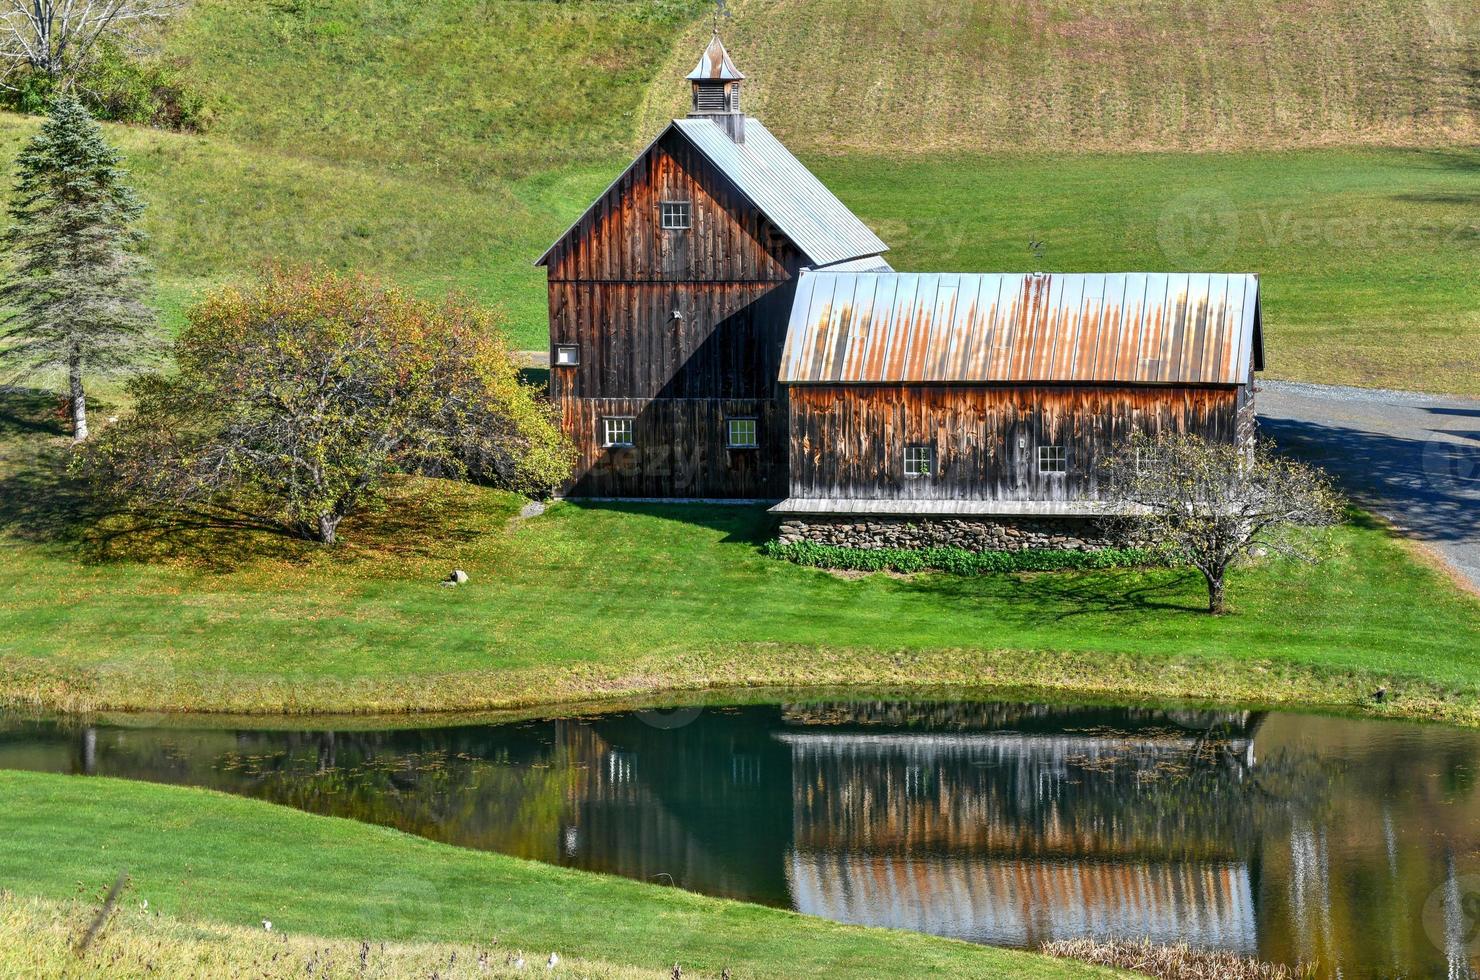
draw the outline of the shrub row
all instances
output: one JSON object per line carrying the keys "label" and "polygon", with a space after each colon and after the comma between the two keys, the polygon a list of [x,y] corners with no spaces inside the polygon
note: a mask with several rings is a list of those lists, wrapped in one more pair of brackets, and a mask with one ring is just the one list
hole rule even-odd
{"label": "shrub row", "polygon": [[953,547],[933,547],[917,549],[891,548],[865,549],[802,541],[783,544],[772,540],[762,548],[767,556],[807,566],[850,571],[891,571],[903,573],[938,571],[961,575],[974,575],[994,573],[1100,569],[1151,565],[1165,562],[1165,557],[1148,548],[1125,548],[1090,551],[1060,550],[985,551],[975,552]]}
{"label": "shrub row", "polygon": [[[179,131],[198,132],[207,129],[213,113],[204,96],[187,81],[182,62],[156,57],[136,57],[110,41],[103,41],[76,84],[75,93],[96,119],[144,125]],[[31,114],[46,114],[55,93],[53,82],[44,74],[22,68],[0,86],[0,108]]]}

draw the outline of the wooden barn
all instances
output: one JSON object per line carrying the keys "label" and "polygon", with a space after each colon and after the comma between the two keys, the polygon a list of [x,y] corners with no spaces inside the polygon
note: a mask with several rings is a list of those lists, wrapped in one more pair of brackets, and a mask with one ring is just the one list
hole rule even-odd
{"label": "wooden barn", "polygon": [[716,35],[690,76],[693,112],[672,122],[539,260],[548,274],[552,394],[562,409],[565,428],[581,453],[567,494],[590,497],[774,499],[787,495],[787,424],[778,368],[797,277],[803,268],[890,268],[879,256],[887,247],[759,122],[742,114],[742,78]]}
{"label": "wooden barn", "polygon": [[[548,271],[552,393],[581,456],[565,494],[584,498],[778,499],[784,534],[845,543],[960,543],[963,524],[975,544],[996,547],[1066,543],[1053,529],[1103,512],[1098,475],[1102,460],[1136,432],[1189,431],[1217,441],[1247,440],[1253,432],[1253,372],[1263,368],[1258,277],[1240,274],[921,274],[895,272],[881,256],[888,248],[741,106],[741,75],[716,35],[690,76],[693,112],[668,126],[539,260]],[[923,517],[955,525],[943,535],[899,536]]]}

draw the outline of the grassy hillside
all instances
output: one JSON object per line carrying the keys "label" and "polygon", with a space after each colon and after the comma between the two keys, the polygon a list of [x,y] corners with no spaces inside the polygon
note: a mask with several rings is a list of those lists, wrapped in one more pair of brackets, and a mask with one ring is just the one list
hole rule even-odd
{"label": "grassy hillside", "polygon": [[[1222,269],[1263,273],[1269,376],[1480,394],[1480,211],[1475,194],[1480,152],[1399,150],[1324,150],[1274,153],[1043,156],[814,157],[815,170],[886,239],[898,268],[928,271],[1023,269],[1032,261],[1025,243],[1034,236],[1047,241],[1045,268],[1063,271]],[[371,271],[426,291],[458,289],[507,310],[517,345],[543,349],[546,331],[545,275],[530,262],[623,164],[617,157],[472,187],[455,179],[387,173],[201,136],[110,126],[151,209],[145,217],[168,323],[176,323],[181,305],[210,285],[273,257]],[[13,154],[35,121],[0,115],[0,160]]]}
{"label": "grassy hillside", "polygon": [[[863,16],[853,0],[736,0],[726,34],[728,47],[750,79],[749,104],[797,148],[817,153],[1060,150],[1232,149],[1333,144],[1423,145],[1477,139],[1477,75],[1480,71],[1480,9],[1470,0],[1010,0],[880,0]],[[682,106],[683,95],[663,81],[690,68],[708,25],[696,24],[658,74],[644,109],[641,130],[650,130]]]}
{"label": "grassy hillside", "polygon": [[892,247],[891,261],[900,269],[945,271],[1023,269],[1033,262],[1026,244],[1032,237],[1047,242],[1042,268],[1076,272],[1143,270],[1259,272],[1262,276],[1268,377],[1480,394],[1480,150],[1374,150],[1048,156],[819,157],[813,161],[816,171],[866,218]]}
{"label": "grassy hillside", "polygon": [[230,140],[389,171],[434,175],[485,188],[494,178],[608,157],[630,143],[639,105],[658,65],[668,56],[675,37],[708,5],[702,0],[382,0],[287,0],[271,3],[243,3],[238,0],[195,0],[191,12],[168,37],[167,52],[188,60],[194,83],[222,108],[215,134]]}
{"label": "grassy hillside", "polygon": [[[752,79],[749,102],[892,246],[901,269],[1023,269],[1029,235],[1049,240],[1049,269],[1231,269],[1264,273],[1272,375],[1480,394],[1480,151],[1455,144],[1480,139],[1480,20],[1464,0],[1313,2],[1130,0],[948,4],[941,0],[887,0],[881,16],[859,17],[837,0],[739,0],[727,29],[732,51]],[[506,308],[519,346],[545,347],[544,276],[529,264],[626,162],[633,146],[681,104],[710,6],[698,0],[289,0],[263,4],[197,0],[166,36],[166,50],[215,104],[215,127],[200,137],[112,126],[146,199],[167,330],[191,296],[270,257],[364,269],[428,292],[456,288]],[[1337,143],[1449,143],[1448,149],[1324,149],[1272,152],[1254,147]],[[0,164],[6,164],[35,121],[0,114]],[[1191,146],[1234,152],[1086,155],[1082,150]]]}
{"label": "grassy hillside", "polygon": [[[221,934],[212,923],[260,930],[266,918],[285,958],[302,948],[278,934],[358,940],[474,944],[500,966],[507,952],[522,950],[529,961],[523,975],[551,976],[544,964],[551,949],[565,957],[594,959],[596,976],[667,976],[676,961],[688,975],[716,977],[728,966],[737,977],[853,977],[864,975],[970,978],[1112,977],[1119,973],[1066,961],[902,932],[848,926],[770,908],[709,898],[678,890],[444,845],[381,828],[204,791],[91,778],[0,771],[0,884],[19,895],[54,900],[94,898],[127,869],[131,890],[117,912],[127,930],[146,899],[153,914],[206,925],[195,935],[197,952],[226,959],[219,943],[235,945],[242,976],[260,977],[253,948],[237,929]],[[296,976],[428,976],[414,967],[430,950],[365,951],[356,944],[335,944],[354,958],[333,974],[334,949],[320,951],[314,967],[297,960]],[[143,970],[153,976],[222,976],[206,962],[184,970]],[[373,951],[385,973],[357,969],[360,956]],[[145,926],[135,931],[191,938],[188,930]],[[586,964],[576,962],[552,975],[588,976]],[[167,945],[165,963],[179,962],[182,950]],[[26,937],[25,942],[47,951],[47,937]],[[455,976],[473,964],[442,963]],[[23,969],[16,975],[53,975],[44,970]],[[0,966],[15,959],[12,950],[0,953]]]}

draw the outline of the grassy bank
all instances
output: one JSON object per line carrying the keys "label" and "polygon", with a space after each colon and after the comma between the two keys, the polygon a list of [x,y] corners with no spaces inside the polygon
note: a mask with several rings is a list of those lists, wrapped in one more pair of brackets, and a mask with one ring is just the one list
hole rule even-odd
{"label": "grassy bank", "polygon": [[[528,977],[531,963],[540,968],[548,955],[524,952],[525,966],[516,966],[521,951],[471,943],[386,943],[267,932],[261,928],[189,922],[158,915],[129,902],[112,914],[83,953],[76,948],[98,915],[99,904],[50,901],[0,892],[0,977],[42,976],[59,980],[90,978],[121,980],[164,977],[249,976],[257,980],[286,980],[307,975],[322,980],[434,976],[443,979]],[[662,971],[623,967],[586,959],[563,958],[552,977],[575,976],[592,980],[633,980],[665,976]]]}
{"label": "grassy bank", "polygon": [[[538,971],[552,949],[564,957],[592,959],[623,976],[682,965],[686,974],[717,976],[726,966],[741,977],[834,976],[1068,977],[1113,975],[1076,964],[912,934],[845,926],[776,910],[442,845],[388,830],[201,791],[101,779],[0,772],[0,866],[4,887],[22,896],[59,900],[98,896],[127,868],[132,884],[123,908],[132,916],[146,899],[150,910],[174,920],[256,929],[268,918],[275,933],[373,941],[453,943],[500,951],[523,950]],[[204,946],[221,934],[213,927],[197,935]],[[226,941],[251,950],[241,933],[228,933]]]}
{"label": "grassy bank", "polygon": [[[1376,711],[1480,722],[1480,602],[1459,592],[1386,530],[1361,516],[1331,536],[1332,561],[1317,567],[1275,560],[1235,572],[1229,585],[1236,615],[1211,619],[1197,573],[1173,569],[1090,570],[1047,574],[846,578],[764,557],[757,547],[772,534],[772,521],[760,507],[559,504],[534,520],[515,520],[519,499],[433,480],[402,483],[385,508],[345,523],[345,546],[332,551],[256,532],[135,525],[125,518],[90,516],[55,473],[62,448],[30,435],[0,450],[15,466],[0,482],[0,698],[64,708],[278,712],[473,710],[709,687],[935,683],[1045,687],[1114,696],[1212,698],[1357,705],[1381,682],[1398,695]],[[452,566],[468,570],[472,582],[454,589],[438,584]]]}

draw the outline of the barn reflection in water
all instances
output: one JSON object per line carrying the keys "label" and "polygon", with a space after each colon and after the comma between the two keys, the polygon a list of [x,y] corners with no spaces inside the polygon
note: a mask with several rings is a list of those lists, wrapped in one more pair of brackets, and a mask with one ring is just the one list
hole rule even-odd
{"label": "barn reflection in water", "polygon": [[1480,796],[1474,787],[1480,735],[1452,729],[1249,712],[1064,707],[1026,704],[853,702],[710,708],[682,728],[659,727],[637,714],[409,731],[309,732],[140,730],[12,721],[0,737],[0,766],[82,772],[209,786],[303,808],[393,826],[431,838],[780,906],[846,921],[919,930],[986,943],[1021,946],[1088,934],[1189,942],[1282,961],[1315,960],[1332,975],[1473,974],[1462,946],[1432,940],[1421,915],[1429,896],[1468,871],[1480,849]]}

